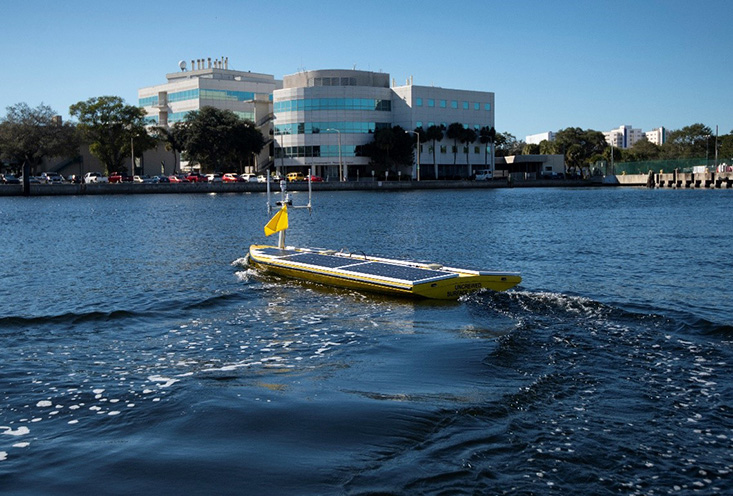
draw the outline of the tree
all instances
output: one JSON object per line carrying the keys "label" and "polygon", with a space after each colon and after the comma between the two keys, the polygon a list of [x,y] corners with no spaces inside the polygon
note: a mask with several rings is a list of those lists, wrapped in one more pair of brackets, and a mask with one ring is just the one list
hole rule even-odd
{"label": "tree", "polygon": [[454,165],[456,164],[457,154],[457,142],[462,138],[464,128],[462,124],[457,122],[454,122],[449,125],[446,132],[446,136],[448,139],[452,139],[454,143],[453,147],[454,161]]}
{"label": "tree", "polygon": [[540,153],[540,145],[538,144],[525,144],[522,150],[522,155],[536,155]]}
{"label": "tree", "polygon": [[464,148],[466,153],[466,162],[470,173],[470,158],[469,160],[470,145],[475,142],[478,136],[475,130],[471,128],[464,128],[460,138],[461,143],[464,144]]}
{"label": "tree", "polygon": [[[566,162],[569,164],[577,162],[574,166],[579,168],[589,164],[590,159],[593,155],[602,154],[608,145],[602,132],[596,131],[590,129],[586,130],[579,128],[567,128],[557,132],[555,136],[555,143],[559,153],[564,153]],[[569,155],[571,148],[573,153],[572,159]]]}
{"label": "tree", "polygon": [[633,161],[646,161],[659,159],[660,153],[660,147],[655,144],[650,142],[644,137],[636,142],[629,151],[630,159]]}
{"label": "tree", "polygon": [[479,131],[478,139],[480,143],[485,145],[485,150],[484,157],[485,161],[484,165],[487,166],[489,161],[487,161],[488,155],[489,145],[493,145],[496,135],[496,131],[494,127],[484,126]]}
{"label": "tree", "polygon": [[179,155],[183,150],[183,145],[184,137],[180,125],[177,123],[170,127],[155,126],[152,131],[153,136],[163,143],[166,150],[173,153],[174,160],[173,169],[174,174],[178,171]]}
{"label": "tree", "polygon": [[222,110],[211,107],[204,107],[199,110],[188,113],[179,130],[182,146],[188,159],[200,163],[202,170],[207,171],[223,172],[241,170],[244,163],[250,160],[254,154],[258,154],[264,146],[265,140],[261,133],[251,121],[239,119],[231,110]]}
{"label": "tree", "polygon": [[733,160],[733,130],[729,134],[721,136],[719,139],[720,141],[719,156],[730,165]]}
{"label": "tree", "polygon": [[496,146],[496,156],[500,156],[519,155],[525,142],[517,140],[515,136],[507,132],[496,134],[495,140]]}
{"label": "tree", "polygon": [[397,167],[414,163],[413,147],[416,141],[399,126],[393,127],[379,128],[375,131],[373,141],[364,145],[359,148],[360,155],[369,157],[371,165],[381,172],[388,170],[393,170]]}
{"label": "tree", "polygon": [[426,140],[432,141],[433,161],[435,178],[438,179],[439,174],[437,161],[436,160],[436,149],[437,143],[443,139],[444,135],[444,126],[430,125],[426,131]]}
{"label": "tree", "polygon": [[71,105],[69,110],[70,114],[79,120],[79,127],[85,139],[89,141],[89,151],[104,164],[107,173],[114,171],[134,173],[125,166],[125,160],[131,156],[133,147],[137,155],[154,146],[154,140],[147,134],[145,119],[146,113],[144,109],[131,105],[126,105],[121,97],[114,96],[101,96]]}
{"label": "tree", "polygon": [[661,148],[662,157],[667,159],[696,158],[709,157],[714,155],[714,136],[710,128],[700,123],[696,123],[681,129],[669,132],[666,143]]}
{"label": "tree", "polygon": [[78,156],[80,140],[76,127],[70,123],[61,123],[55,111],[48,106],[41,104],[35,108],[31,108],[25,103],[20,103],[13,106],[7,107],[7,116],[0,121],[0,148],[3,158],[18,168],[23,167],[23,177],[29,177],[34,169],[42,163],[44,158],[57,156],[74,157]]}
{"label": "tree", "polygon": [[539,144],[539,153],[545,155],[558,154],[558,146],[554,141],[542,140]]}

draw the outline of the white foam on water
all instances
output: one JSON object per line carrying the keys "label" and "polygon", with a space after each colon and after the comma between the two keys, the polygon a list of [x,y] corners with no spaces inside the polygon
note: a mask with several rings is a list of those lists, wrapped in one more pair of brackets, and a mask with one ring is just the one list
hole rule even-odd
{"label": "white foam on water", "polygon": [[0,461],[3,461],[7,459],[7,452],[3,451],[0,451]]}
{"label": "white foam on water", "polygon": [[52,402],[47,400],[40,400],[35,406],[40,408],[43,407],[50,407],[52,406]]}
{"label": "white foam on water", "polygon": [[164,383],[159,385],[160,388],[165,388],[169,387],[180,380],[178,379],[169,378],[157,375],[147,377],[149,381]]}
{"label": "white foam on water", "polygon": [[31,444],[28,442],[20,442],[12,445],[12,447],[17,448],[24,448],[29,446]]}
{"label": "white foam on water", "polygon": [[6,429],[2,434],[14,436],[20,436],[28,434],[30,432],[29,428],[25,426],[21,426],[14,430],[10,427],[2,426],[0,426],[0,429]]}

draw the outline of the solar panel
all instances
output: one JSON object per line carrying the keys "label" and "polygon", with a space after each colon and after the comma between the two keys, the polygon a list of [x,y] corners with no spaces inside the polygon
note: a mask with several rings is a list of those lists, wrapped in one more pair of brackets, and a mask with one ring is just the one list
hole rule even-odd
{"label": "solar panel", "polygon": [[296,254],[299,252],[292,250],[288,250],[268,247],[266,248],[262,248],[258,250],[260,252],[265,255],[281,257]]}
{"label": "solar panel", "polygon": [[300,252],[286,258],[291,261],[324,267],[333,268],[343,267],[349,265],[360,263],[358,260],[341,257],[332,256],[313,253],[306,253]]}
{"label": "solar panel", "polygon": [[439,271],[379,262],[364,263],[347,268],[347,270],[358,273],[386,277],[414,282],[434,278],[444,278],[456,276],[451,272]]}

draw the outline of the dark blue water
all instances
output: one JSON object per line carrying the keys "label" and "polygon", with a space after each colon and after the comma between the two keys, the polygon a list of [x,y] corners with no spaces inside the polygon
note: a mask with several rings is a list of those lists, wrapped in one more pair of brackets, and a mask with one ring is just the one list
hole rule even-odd
{"label": "dark blue water", "polygon": [[16,495],[63,494],[350,494],[731,494],[733,457],[733,229],[729,223],[733,192],[715,190],[653,191],[638,189],[507,189],[501,190],[382,193],[337,192],[316,194],[314,213],[292,212],[288,242],[479,268],[522,271],[523,284],[511,292],[476,294],[454,303],[400,300],[264,277],[241,264],[249,244],[264,242],[265,196],[258,194],[0,199],[0,493]]}

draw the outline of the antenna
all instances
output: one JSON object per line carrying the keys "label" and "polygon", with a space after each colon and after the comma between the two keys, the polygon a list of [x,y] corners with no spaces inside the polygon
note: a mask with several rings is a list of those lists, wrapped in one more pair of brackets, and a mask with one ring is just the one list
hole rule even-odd
{"label": "antenna", "polygon": [[[303,206],[293,206],[293,202],[287,190],[287,181],[282,178],[280,182],[281,196],[281,200],[275,202],[275,206],[281,207],[284,206],[289,206],[295,209],[308,209],[310,214],[312,211],[312,206],[311,202],[312,194],[311,169],[308,169],[308,204]],[[268,176],[266,184],[267,184],[267,203],[268,215],[271,214],[273,207],[271,200],[270,179]],[[286,230],[280,230],[279,234],[278,248],[285,249],[285,236]]]}

